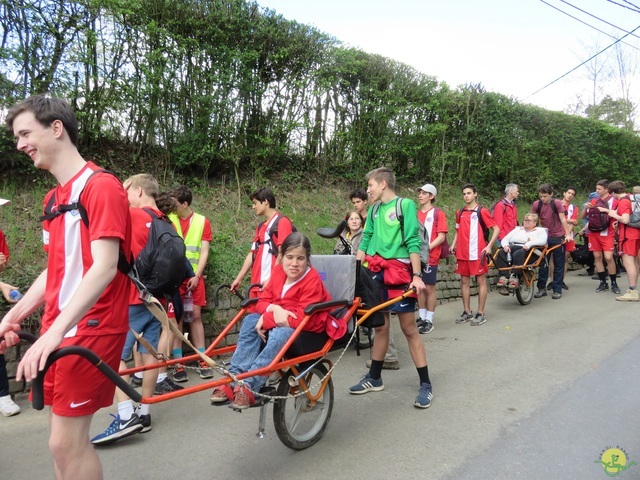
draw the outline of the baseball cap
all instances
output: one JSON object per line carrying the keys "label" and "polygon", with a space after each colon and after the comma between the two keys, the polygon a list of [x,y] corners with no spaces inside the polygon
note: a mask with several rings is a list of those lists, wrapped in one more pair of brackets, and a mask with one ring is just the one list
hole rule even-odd
{"label": "baseball cap", "polygon": [[0,206],[5,205],[10,203],[10,200],[0,198]]}
{"label": "baseball cap", "polygon": [[437,196],[437,190],[435,186],[431,184],[428,183],[424,185],[423,186],[416,189],[418,191],[422,190],[422,191],[433,194],[435,196]]}

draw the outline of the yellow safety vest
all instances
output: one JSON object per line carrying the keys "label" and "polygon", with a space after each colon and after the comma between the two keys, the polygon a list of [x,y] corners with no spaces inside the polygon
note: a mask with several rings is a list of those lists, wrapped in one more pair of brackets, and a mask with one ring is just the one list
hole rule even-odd
{"label": "yellow safety vest", "polygon": [[196,272],[200,256],[202,240],[202,236],[205,225],[205,217],[194,212],[191,218],[189,227],[186,238],[182,231],[179,217],[175,214],[170,214],[169,217],[175,227],[177,232],[184,240],[186,248],[186,257],[189,261]]}

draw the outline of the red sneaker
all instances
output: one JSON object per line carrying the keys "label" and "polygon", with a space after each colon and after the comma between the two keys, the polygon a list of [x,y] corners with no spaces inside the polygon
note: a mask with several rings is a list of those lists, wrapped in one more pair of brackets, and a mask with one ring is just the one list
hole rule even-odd
{"label": "red sneaker", "polygon": [[237,386],[234,391],[233,404],[232,402],[231,408],[240,410],[248,408],[256,403],[255,397],[247,387],[243,386]]}
{"label": "red sneaker", "polygon": [[211,404],[225,403],[232,400],[234,395],[233,389],[227,384],[215,387],[210,397]]}

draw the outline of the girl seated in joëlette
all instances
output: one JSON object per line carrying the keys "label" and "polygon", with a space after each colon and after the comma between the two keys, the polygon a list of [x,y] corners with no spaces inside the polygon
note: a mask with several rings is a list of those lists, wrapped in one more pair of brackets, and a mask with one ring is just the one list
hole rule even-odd
{"label": "girl seated in jo\u00eblette", "polygon": [[[331,299],[318,273],[310,264],[310,242],[306,236],[298,232],[293,232],[286,238],[280,248],[281,262],[275,266],[268,284],[261,293],[253,314],[248,315],[243,319],[236,348],[227,371],[235,375],[259,369],[270,364],[305,317],[304,310],[310,304],[327,301]],[[258,392],[268,377],[255,376],[244,379],[244,385],[236,385],[234,389],[228,384],[216,387],[210,397],[211,404],[232,402],[231,408],[242,409],[250,407],[256,401],[252,391]],[[346,322],[332,318],[327,311],[321,311],[312,315],[305,325],[304,330],[318,333],[325,332],[334,339],[340,338],[346,331]]]}

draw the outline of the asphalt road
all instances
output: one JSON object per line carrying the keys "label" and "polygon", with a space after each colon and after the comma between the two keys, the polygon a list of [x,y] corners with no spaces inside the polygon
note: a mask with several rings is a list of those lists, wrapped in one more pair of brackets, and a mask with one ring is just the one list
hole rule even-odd
{"label": "asphalt road", "polygon": [[[324,479],[328,478],[407,479],[605,479],[604,467],[595,463],[609,446],[623,448],[630,461],[640,462],[640,401],[638,377],[640,373],[640,305],[615,302],[613,293],[594,294],[596,282],[573,271],[566,280],[571,288],[560,300],[536,299],[528,306],[520,306],[514,298],[490,293],[486,312],[488,320],[484,326],[455,325],[453,321],[463,309],[458,302],[437,307],[435,330],[424,337],[434,389],[433,407],[422,411],[411,406],[417,391],[417,376],[398,328],[394,329],[402,368],[397,371],[383,371],[385,391],[358,396],[349,395],[347,389],[363,375],[368,351],[358,358],[353,350],[348,351],[334,372],[335,402],[331,420],[323,438],[310,449],[296,452],[284,447],[275,434],[270,407],[267,416],[267,438],[257,439],[258,409],[238,414],[225,407],[210,407],[207,392],[152,406],[153,430],[99,450],[107,479],[262,479]],[[52,478],[50,457],[47,448],[47,413],[33,410],[22,401],[23,412],[16,417],[0,418],[0,479],[30,479]],[[92,434],[101,432],[110,421],[107,410],[97,413],[92,426]],[[640,478],[640,465],[619,474],[618,478]]]}

